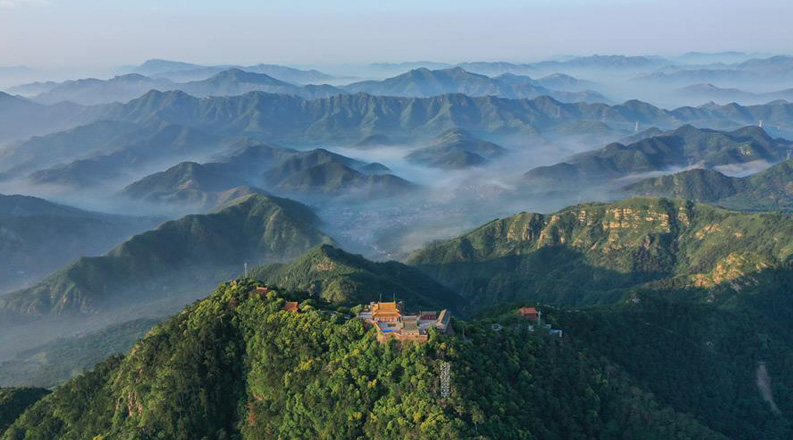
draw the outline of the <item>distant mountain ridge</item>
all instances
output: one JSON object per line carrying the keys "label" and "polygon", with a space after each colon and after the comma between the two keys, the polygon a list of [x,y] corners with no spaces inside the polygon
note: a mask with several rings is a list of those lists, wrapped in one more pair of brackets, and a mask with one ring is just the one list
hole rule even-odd
{"label": "distant mountain ridge", "polygon": [[712,105],[695,108],[686,107],[674,110],[664,110],[639,101],[628,101],[620,105],[590,104],[564,104],[547,97],[525,100],[512,100],[490,96],[474,98],[458,94],[446,95],[429,98],[408,98],[373,96],[364,94],[337,96],[313,100],[259,93],[230,97],[198,99],[181,92],[152,92],[114,110],[111,119],[142,123],[149,121],[162,120],[202,127],[221,133],[230,133],[263,137],[273,141],[284,139],[316,142],[329,139],[355,141],[377,134],[400,138],[432,135],[453,128],[463,129],[475,135],[481,133],[534,135],[550,128],[574,121],[597,121],[614,126],[633,129],[635,123],[663,128],[675,128],[686,123],[708,126],[733,126],[752,124],[761,119],[781,127],[789,127],[788,116],[793,114],[793,104],[778,103],[758,106]]}
{"label": "distant mountain ridge", "polygon": [[269,64],[260,64],[249,66],[237,66],[231,65],[209,66],[159,59],[151,59],[138,66],[131,69],[137,73],[149,76],[169,78],[174,81],[201,81],[228,69],[238,69],[253,73],[265,74],[282,81],[298,84],[322,84],[334,79],[334,77],[313,69],[305,70],[284,66]]}
{"label": "distant mountain ridge", "polygon": [[52,88],[31,98],[37,102],[44,104],[53,104],[61,102],[72,102],[84,105],[92,105],[116,102],[125,102],[138,97],[149,90],[156,89],[169,89],[172,83],[167,80],[158,80],[137,74],[128,74],[105,80],[90,78],[63,82]]}
{"label": "distant mountain ridge", "polygon": [[684,87],[675,91],[676,94],[693,102],[705,102],[710,101],[720,103],[740,102],[744,104],[761,104],[771,102],[776,100],[793,101],[793,89],[780,90],[775,92],[759,93],[754,93],[748,92],[735,88],[721,88],[711,84],[701,83]]}
{"label": "distant mountain ridge", "polygon": [[595,92],[571,92],[546,89],[528,77],[508,76],[489,77],[468,72],[460,67],[441,70],[430,70],[426,68],[419,68],[398,76],[380,81],[365,81],[347,85],[343,88],[352,93],[363,93],[382,96],[429,97],[455,93],[460,93],[474,97],[491,95],[510,99],[531,98],[546,95],[565,102],[609,102],[606,98]]}
{"label": "distant mountain ridge", "polygon": [[311,100],[285,95],[274,95],[257,92],[231,97],[196,98],[179,91],[164,92],[152,91],[125,104],[84,107],[67,104],[43,106],[18,97],[0,95],[0,121],[7,125],[0,135],[0,141],[66,129],[103,119],[139,123],[156,123],[164,121],[208,130],[230,136],[254,137],[270,142],[318,143],[330,140],[351,144],[372,136],[386,136],[395,142],[436,136],[445,130],[457,128],[491,141],[503,136],[540,137],[545,133],[554,136],[564,136],[565,127],[571,124],[600,124],[619,133],[610,135],[612,140],[621,138],[638,123],[668,130],[687,124],[723,129],[755,124],[761,120],[783,133],[793,133],[793,104],[780,102],[751,106],[712,104],[666,110],[635,100],[616,105],[573,103],[565,104],[544,96],[529,100],[513,100],[488,96],[474,98],[456,94],[422,98],[377,97],[363,94],[334,96]]}
{"label": "distant mountain ridge", "polygon": [[761,160],[774,163],[784,159],[793,151],[793,142],[782,139],[772,139],[762,128],[751,126],[728,132],[724,132],[706,129],[699,129],[689,125],[685,125],[673,131],[643,139],[627,146],[619,143],[613,143],[601,149],[576,155],[565,162],[550,166],[536,168],[526,173],[524,177],[528,183],[552,183],[574,185],[580,182],[601,182],[608,179],[621,178],[635,174],[662,171],[676,167],[682,168],[698,164],[705,167],[745,163]]}
{"label": "distant mountain ridge", "polygon": [[[53,104],[63,102],[71,102],[83,105],[93,105],[117,102],[126,102],[139,97],[152,90],[168,91],[173,90],[180,90],[197,97],[218,96],[233,96],[255,91],[279,94],[295,95],[310,99],[347,93],[343,90],[329,85],[297,85],[277,79],[264,73],[254,72],[233,68],[221,70],[205,79],[182,82],[176,82],[162,78],[152,78],[135,73],[118,76],[105,80],[92,78],[66,81],[50,86],[48,83],[43,91],[30,97],[33,101],[44,104]],[[17,87],[24,92],[40,86],[32,84]]]}
{"label": "distant mountain ridge", "polygon": [[249,72],[238,69],[229,69],[221,72],[205,80],[189,82],[175,85],[171,87],[185,92],[195,97],[220,96],[234,96],[252,92],[264,92],[268,93],[294,95],[309,99],[333,96],[346,93],[344,90],[328,85],[315,85],[299,86],[276,79],[266,74]]}

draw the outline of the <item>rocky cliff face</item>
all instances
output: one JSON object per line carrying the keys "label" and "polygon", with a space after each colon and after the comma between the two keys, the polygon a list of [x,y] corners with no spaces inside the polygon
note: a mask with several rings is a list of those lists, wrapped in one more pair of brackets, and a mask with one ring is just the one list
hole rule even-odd
{"label": "rocky cliff face", "polygon": [[[653,198],[636,198],[612,204],[589,204],[572,207],[550,215],[524,213],[494,221],[458,238],[432,245],[411,256],[409,262],[468,296],[476,296],[483,303],[490,303],[490,296],[504,294],[560,302],[550,290],[578,290],[582,293],[566,299],[586,303],[615,298],[605,292],[639,286],[651,281],[703,287],[709,287],[737,280],[757,272],[785,263],[793,252],[793,217],[777,214],[743,214],[688,202]],[[589,290],[600,291],[604,296],[585,294]]]}

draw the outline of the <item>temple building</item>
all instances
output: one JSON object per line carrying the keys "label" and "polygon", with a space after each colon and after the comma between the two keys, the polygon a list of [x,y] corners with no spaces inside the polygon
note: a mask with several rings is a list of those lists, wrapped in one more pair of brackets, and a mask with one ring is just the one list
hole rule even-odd
{"label": "temple building", "polygon": [[525,319],[528,319],[537,322],[542,314],[536,308],[532,307],[526,307],[518,309],[518,315]]}
{"label": "temple building", "polygon": [[357,316],[373,326],[378,330],[377,341],[384,342],[392,338],[402,341],[406,340],[424,342],[428,341],[428,333],[430,328],[435,328],[442,333],[448,333],[452,331],[450,323],[451,313],[445,309],[439,313],[434,311],[423,311],[413,314],[404,313],[404,306],[402,302],[380,302],[371,302],[369,307]]}

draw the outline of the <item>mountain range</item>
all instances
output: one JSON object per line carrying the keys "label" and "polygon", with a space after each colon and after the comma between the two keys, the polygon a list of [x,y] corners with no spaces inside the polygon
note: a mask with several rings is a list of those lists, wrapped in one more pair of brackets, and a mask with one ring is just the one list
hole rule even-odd
{"label": "mountain range", "polygon": [[456,93],[460,93],[474,97],[491,95],[510,99],[533,98],[540,96],[550,96],[557,100],[565,102],[609,102],[605,97],[593,91],[570,92],[546,89],[528,77],[508,74],[492,78],[487,76],[468,72],[459,66],[450,69],[432,70],[425,68],[416,69],[395,77],[379,81],[365,81],[347,85],[343,88],[352,93],[364,93],[382,96],[427,97]]}
{"label": "mountain range", "polygon": [[208,79],[178,84],[168,88],[180,90],[197,97],[218,96],[234,96],[256,91],[278,94],[294,95],[309,99],[327,97],[345,93],[343,90],[326,84],[322,85],[312,85],[300,86],[276,79],[266,74],[249,72],[238,69],[229,69],[218,73]]}
{"label": "mountain range", "polygon": [[734,88],[722,88],[709,84],[696,84],[677,89],[674,93],[681,99],[685,99],[687,103],[696,104],[709,101],[720,103],[740,102],[744,104],[759,104],[771,102],[776,100],[793,101],[793,89],[789,89],[765,93],[753,93]]}
{"label": "mountain range", "polygon": [[744,210],[790,211],[793,207],[793,160],[787,160],[748,177],[731,177],[710,169],[695,169],[661,177],[646,179],[627,186],[623,189],[628,193],[641,195],[680,198],[701,202],[717,204],[728,208]]}
{"label": "mountain range", "polygon": [[[492,97],[469,97],[457,94],[423,98],[378,97],[364,94],[346,95],[310,100],[292,96],[265,94],[260,92],[231,97],[214,97],[199,99],[178,91],[164,92],[152,91],[125,104],[85,107],[63,104],[43,106],[18,97],[0,95],[0,115],[8,127],[0,141],[57,131],[103,119],[108,120],[141,123],[166,121],[229,136],[251,136],[271,142],[316,143],[330,141],[352,144],[373,135],[384,135],[396,142],[435,136],[448,129],[459,128],[491,141],[509,135],[523,140],[551,132],[568,124],[584,122],[604,124],[611,129],[632,130],[637,122],[644,126],[672,129],[687,123],[699,126],[724,129],[754,124],[761,120],[782,134],[792,130],[790,123],[793,105],[781,102],[752,106],[710,104],[694,108],[690,107],[666,110],[638,101],[630,101],[617,105],[575,103],[565,104],[547,97],[516,100]],[[626,134],[619,132],[617,140]]]}
{"label": "mountain range", "polygon": [[[41,93],[30,95],[32,90],[42,88],[42,84],[23,85],[8,91],[28,94],[33,101],[45,104],[52,104],[66,101],[84,105],[92,105],[117,102],[126,102],[139,97],[151,90],[179,90],[196,97],[221,96],[235,96],[254,91],[298,96],[308,99],[329,97],[341,94],[365,92],[374,95],[417,97],[429,97],[452,93],[461,93],[471,96],[481,96],[492,95],[507,98],[534,98],[545,94],[563,102],[609,102],[606,98],[596,92],[581,88],[586,82],[561,74],[537,80],[508,73],[493,78],[468,72],[459,67],[442,70],[417,69],[398,76],[380,81],[365,81],[338,87],[325,84],[319,85],[299,85],[278,79],[263,73],[233,68],[222,70],[207,78],[184,82],[174,82],[167,79],[155,79],[135,73],[115,77],[107,80],[93,79],[84,79],[59,83],[51,87],[47,85]],[[542,84],[550,84],[552,88],[547,88]],[[569,85],[574,91],[566,90]]]}
{"label": "mountain range", "polygon": [[530,170],[524,176],[527,183],[536,184],[576,185],[582,182],[598,182],[671,169],[688,167],[696,165],[707,167],[763,161],[772,163],[786,159],[793,149],[793,142],[782,139],[771,138],[762,128],[751,126],[728,132],[696,128],[690,125],[685,125],[675,130],[643,139],[629,145],[614,143],[597,150],[579,154],[562,163]]}
{"label": "mountain range", "polygon": [[696,83],[712,83],[723,84],[728,83],[732,84],[737,83],[755,84],[759,81],[770,83],[785,82],[793,70],[793,56],[785,55],[779,55],[766,58],[759,58],[726,65],[722,64],[711,66],[688,68],[684,66],[654,73],[638,78],[639,81],[682,85]]}
{"label": "mountain range", "polygon": [[151,59],[138,66],[130,69],[135,73],[158,78],[166,78],[175,82],[200,81],[211,77],[225,70],[234,69],[267,75],[279,80],[295,84],[322,84],[332,81],[334,77],[313,69],[303,70],[285,66],[266,64],[260,64],[249,66],[235,66],[231,65],[209,66],[159,59]]}
{"label": "mountain range", "polygon": [[530,100],[512,100],[487,96],[475,98],[457,94],[426,98],[378,97],[364,94],[339,96],[307,101],[297,97],[252,93],[235,97],[197,99],[181,92],[152,92],[116,109],[109,117],[115,120],[141,123],[159,120],[212,130],[218,133],[262,137],[271,141],[284,140],[314,142],[329,140],[354,142],[375,134],[390,136],[396,141],[411,137],[430,136],[452,128],[461,128],[475,135],[486,134],[493,136],[517,135],[530,136],[566,123],[582,121],[598,121],[617,128],[633,128],[636,123],[663,128],[675,128],[688,122],[702,126],[735,127],[754,123],[761,119],[784,130],[788,128],[788,114],[793,112],[793,104],[780,103],[744,107],[736,105],[707,105],[702,107],[665,110],[637,101],[611,106],[603,104],[564,104],[547,97]]}
{"label": "mountain range", "polygon": [[246,71],[235,68],[221,70],[208,78],[185,82],[174,82],[165,78],[155,79],[135,73],[118,76],[105,80],[91,78],[58,83],[51,87],[47,85],[41,93],[30,95],[31,91],[42,86],[33,84],[20,86],[9,90],[28,94],[33,101],[43,104],[53,104],[63,102],[70,102],[83,105],[93,105],[111,103],[126,102],[139,97],[152,90],[180,90],[197,97],[218,96],[234,96],[254,91],[301,96],[308,99],[331,96],[347,92],[329,85],[297,85],[274,78],[266,74]]}
{"label": "mountain range", "polygon": [[383,197],[408,194],[417,186],[389,173],[389,169],[378,163],[366,163],[322,149],[299,151],[263,145],[249,145],[232,153],[217,156],[215,161],[202,164],[183,162],[168,169],[145,177],[127,186],[122,193],[129,198],[160,202],[170,202],[201,206],[202,210],[210,208],[218,202],[240,194],[269,192],[277,194],[317,199],[319,194],[325,197],[353,195],[366,198]]}
{"label": "mountain range", "polygon": [[62,83],[30,98],[36,102],[44,104],[54,104],[62,102],[71,102],[84,105],[92,105],[116,102],[125,102],[138,97],[153,89],[168,90],[171,86],[171,81],[153,79],[139,74],[126,74],[128,75],[117,76],[107,80],[93,78],[62,82]]}

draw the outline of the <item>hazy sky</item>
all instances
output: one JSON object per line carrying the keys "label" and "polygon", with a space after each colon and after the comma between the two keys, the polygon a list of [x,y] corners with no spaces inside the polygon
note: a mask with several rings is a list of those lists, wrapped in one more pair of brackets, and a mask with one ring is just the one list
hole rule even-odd
{"label": "hazy sky", "polygon": [[203,63],[251,63],[320,64],[430,59],[442,61],[489,60],[529,61],[560,54],[671,54],[692,51],[736,50],[790,53],[793,40],[793,0],[438,0],[296,0],[280,1],[256,0],[0,0],[0,65],[67,66],[86,63],[95,67],[138,63],[149,58],[167,58]]}

